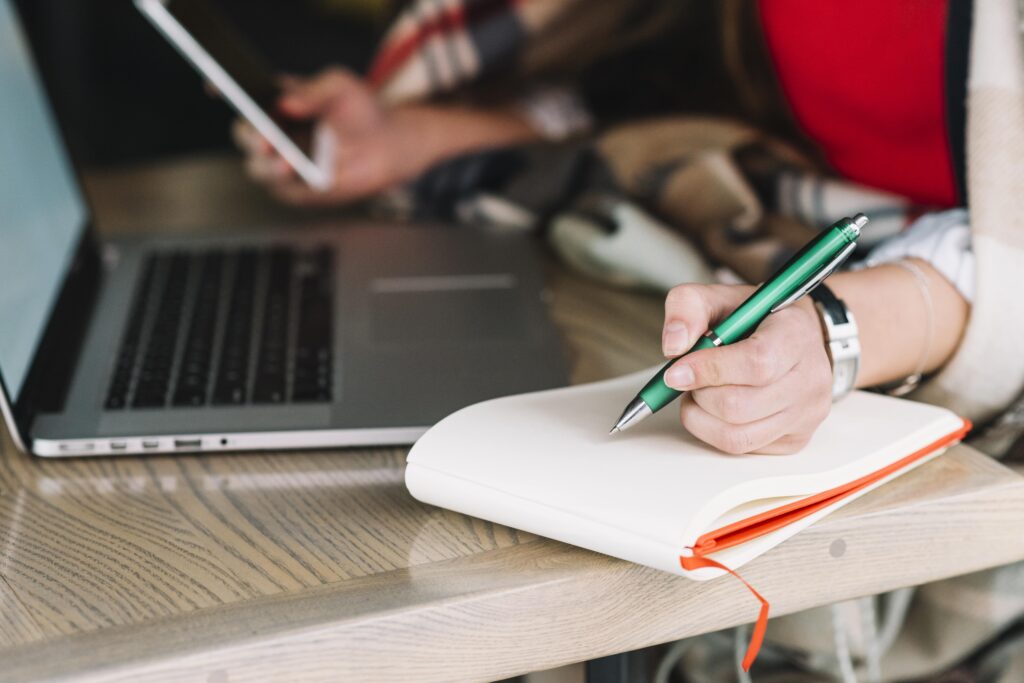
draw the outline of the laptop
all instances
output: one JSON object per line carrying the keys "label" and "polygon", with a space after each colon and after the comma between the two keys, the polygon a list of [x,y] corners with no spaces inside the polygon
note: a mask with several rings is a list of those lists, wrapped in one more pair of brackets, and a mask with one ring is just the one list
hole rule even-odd
{"label": "laptop", "polygon": [[489,398],[563,385],[567,375],[559,339],[542,302],[542,278],[536,246],[530,236],[442,226],[397,225],[354,221],[318,227],[291,226],[186,236],[160,236],[100,242],[92,229],[91,216],[10,0],[0,0],[0,319],[0,409],[17,446],[44,457],[338,447],[411,443],[431,425],[461,407]]}

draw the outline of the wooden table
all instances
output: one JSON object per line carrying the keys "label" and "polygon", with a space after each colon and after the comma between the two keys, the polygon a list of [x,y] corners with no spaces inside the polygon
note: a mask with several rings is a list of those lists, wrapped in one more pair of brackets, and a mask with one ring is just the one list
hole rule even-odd
{"label": "wooden table", "polygon": [[[753,620],[757,606],[737,581],[693,582],[417,503],[403,489],[404,449],[373,449],[327,452],[45,461],[17,454],[5,436],[0,463],[0,680],[235,681],[241,680],[404,681],[491,680],[651,645]],[[967,447],[962,447],[865,497],[748,565],[743,573],[772,601],[775,615],[1024,559],[1019,521],[1024,515],[1024,479]],[[291,213],[269,204],[242,181],[233,160],[190,159],[144,170],[90,175],[89,189],[107,232],[139,228],[194,229],[196,225],[290,217]],[[573,357],[575,382],[608,377],[658,360],[661,299],[609,289],[551,268],[551,308]]]}

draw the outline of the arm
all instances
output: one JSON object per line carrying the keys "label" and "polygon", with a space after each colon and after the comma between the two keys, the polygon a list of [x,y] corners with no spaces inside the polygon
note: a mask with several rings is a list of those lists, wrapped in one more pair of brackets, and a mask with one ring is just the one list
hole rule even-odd
{"label": "arm", "polygon": [[926,277],[933,305],[933,327],[930,343],[928,337],[928,317],[920,286],[911,274],[899,266],[883,265],[859,272],[838,274],[829,280],[829,285],[851,310],[857,320],[862,351],[862,360],[857,382],[857,387],[872,387],[900,380],[915,372],[925,353],[924,370],[929,373],[941,367],[953,356],[965,328],[970,308],[968,303],[946,278],[927,262],[915,257],[914,262]]}
{"label": "arm", "polygon": [[331,69],[309,80],[289,79],[279,107],[284,115],[299,120],[314,119],[333,130],[338,143],[335,153],[334,183],[325,191],[314,191],[303,183],[289,166],[252,127],[242,121],[235,125],[234,137],[247,156],[247,170],[251,176],[282,201],[298,205],[333,204],[359,199],[411,179],[443,160],[476,150],[525,142],[539,138],[539,134],[523,115],[513,110],[488,110],[457,106],[427,105],[406,105],[390,108],[381,104],[376,95],[362,80],[344,70]]}

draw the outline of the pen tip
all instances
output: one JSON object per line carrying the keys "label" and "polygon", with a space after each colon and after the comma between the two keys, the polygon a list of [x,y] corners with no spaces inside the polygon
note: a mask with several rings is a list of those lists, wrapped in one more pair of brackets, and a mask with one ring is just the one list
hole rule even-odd
{"label": "pen tip", "polygon": [[613,435],[621,431],[618,426],[615,426],[609,431],[609,435]]}

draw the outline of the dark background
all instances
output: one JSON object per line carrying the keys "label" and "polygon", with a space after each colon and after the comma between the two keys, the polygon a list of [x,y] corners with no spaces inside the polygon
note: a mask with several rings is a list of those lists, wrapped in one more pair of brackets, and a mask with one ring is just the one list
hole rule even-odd
{"label": "dark background", "polygon": [[[205,94],[199,76],[136,10],[131,0],[16,0],[78,163],[93,166],[107,166],[148,160],[161,156],[229,147],[228,127],[233,115],[226,104]],[[285,73],[309,74],[329,64],[341,64],[364,73],[388,17],[381,1],[346,2],[342,0],[210,0],[229,16],[269,61]]]}

